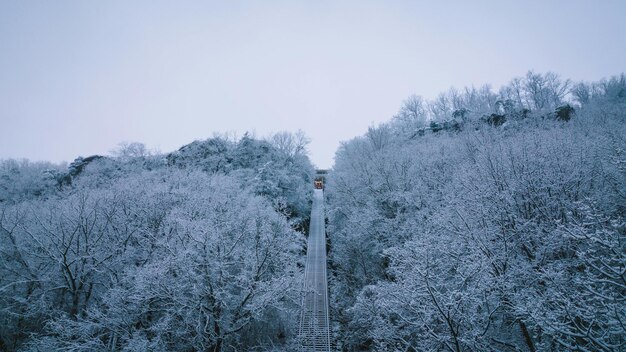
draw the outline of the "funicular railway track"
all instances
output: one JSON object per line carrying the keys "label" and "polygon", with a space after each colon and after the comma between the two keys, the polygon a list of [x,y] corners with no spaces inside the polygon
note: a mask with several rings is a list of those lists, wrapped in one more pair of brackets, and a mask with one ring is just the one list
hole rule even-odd
{"label": "funicular railway track", "polygon": [[328,304],[326,243],[324,215],[324,198],[322,189],[315,189],[312,209],[305,270],[304,285],[304,293],[298,333],[300,344],[300,351],[331,351],[331,345],[329,323],[329,309]]}

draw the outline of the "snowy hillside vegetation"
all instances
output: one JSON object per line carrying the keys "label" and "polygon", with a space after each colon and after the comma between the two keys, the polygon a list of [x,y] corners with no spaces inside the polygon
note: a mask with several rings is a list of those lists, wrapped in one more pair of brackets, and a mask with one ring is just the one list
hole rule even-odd
{"label": "snowy hillside vegetation", "polygon": [[428,102],[415,95],[407,99],[394,119],[342,145],[336,154],[336,163],[327,185],[329,221],[332,314],[341,329],[337,340],[345,351],[624,351],[626,341],[626,75],[596,82],[575,84],[556,75],[530,72],[524,77],[516,78],[496,93],[488,87],[453,89]]}
{"label": "snowy hillside vegetation", "polygon": [[169,155],[151,154],[140,144],[124,144],[110,157],[79,158],[66,168],[50,164],[10,161],[3,161],[0,170],[0,350],[51,351],[206,351],[226,351],[285,348],[293,342],[298,313],[304,238],[302,231],[310,213],[312,167],[305,150],[307,140],[300,134],[280,133],[264,141],[245,136],[239,140],[216,138],[192,143]]}

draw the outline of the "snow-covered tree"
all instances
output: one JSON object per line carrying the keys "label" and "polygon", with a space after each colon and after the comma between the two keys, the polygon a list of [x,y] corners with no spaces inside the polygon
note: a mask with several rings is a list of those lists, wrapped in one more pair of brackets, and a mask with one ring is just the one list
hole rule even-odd
{"label": "snow-covered tree", "polygon": [[[552,74],[541,75],[530,72],[529,77],[515,81],[499,94],[508,94],[498,105],[489,91],[466,90],[466,98],[487,110],[492,108],[512,119],[506,127],[466,128],[460,131],[408,136],[399,133],[383,134],[386,125],[343,144],[336,154],[336,163],[327,186],[330,220],[332,292],[345,349],[353,350],[541,351],[621,351],[624,347],[624,268],[626,264],[624,228],[626,176],[624,165],[626,103],[616,88],[600,89],[589,98],[566,125],[551,117],[551,109],[562,103],[569,83]],[[368,136],[387,135],[383,144]],[[620,87],[618,77],[604,86]],[[532,114],[521,114],[527,106],[535,110]]]}

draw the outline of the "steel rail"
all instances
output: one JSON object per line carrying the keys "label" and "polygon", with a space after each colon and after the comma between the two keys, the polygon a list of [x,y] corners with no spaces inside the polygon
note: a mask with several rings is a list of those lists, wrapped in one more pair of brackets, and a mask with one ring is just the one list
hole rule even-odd
{"label": "steel rail", "polygon": [[328,299],[327,276],[326,242],[323,189],[315,189],[311,214],[303,288],[303,294],[301,312],[298,333],[300,351],[331,351],[330,326]]}

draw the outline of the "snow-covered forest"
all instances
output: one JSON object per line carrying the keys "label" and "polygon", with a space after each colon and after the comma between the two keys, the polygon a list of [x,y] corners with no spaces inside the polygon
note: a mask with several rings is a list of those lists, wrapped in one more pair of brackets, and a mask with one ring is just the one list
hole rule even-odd
{"label": "snow-covered forest", "polygon": [[[626,78],[624,74],[592,83],[572,82],[556,74],[529,72],[495,91],[489,86],[448,90],[432,101],[412,94],[392,119],[341,145],[326,179],[329,291],[333,346],[342,351],[621,351],[626,348]],[[281,132],[264,139],[216,137],[194,142],[168,154],[152,152],[140,143],[121,144],[111,155],[80,157],[68,165],[12,160],[0,161],[0,351],[272,351],[296,349],[305,253],[315,171],[307,153],[308,138],[302,133]]]}
{"label": "snow-covered forest", "polygon": [[303,134],[278,133],[264,141],[245,136],[237,141],[221,138],[193,142],[168,155],[151,155],[142,144],[134,143],[121,145],[112,157],[78,158],[67,169],[53,164],[3,161],[0,167],[0,350],[51,351],[227,351],[289,349],[298,315],[304,243],[303,233],[309,216],[313,168],[305,152],[307,141]]}
{"label": "snow-covered forest", "polygon": [[366,134],[344,143],[338,151],[327,189],[329,217],[331,311],[337,326],[337,342],[346,351],[625,351],[626,345],[626,78],[625,74],[593,83],[573,83],[554,74],[529,72],[526,76],[514,79],[496,92],[488,86],[447,91],[431,102],[414,95],[408,98],[392,121],[370,129]]}

